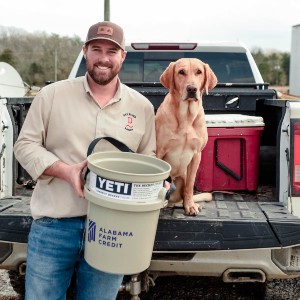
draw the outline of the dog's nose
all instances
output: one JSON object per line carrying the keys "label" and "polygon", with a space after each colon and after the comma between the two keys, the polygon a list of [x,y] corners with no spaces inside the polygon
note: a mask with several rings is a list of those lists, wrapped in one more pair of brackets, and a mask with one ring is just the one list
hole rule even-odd
{"label": "dog's nose", "polygon": [[187,88],[188,99],[189,98],[196,98],[197,89],[198,88],[192,85],[188,85]]}

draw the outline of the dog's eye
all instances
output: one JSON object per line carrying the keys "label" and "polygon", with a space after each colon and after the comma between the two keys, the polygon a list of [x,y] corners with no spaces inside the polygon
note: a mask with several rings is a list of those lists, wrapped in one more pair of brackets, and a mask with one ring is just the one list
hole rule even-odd
{"label": "dog's eye", "polygon": [[202,72],[199,68],[197,71],[197,74],[202,74]]}
{"label": "dog's eye", "polygon": [[185,73],[185,72],[182,68],[181,71],[180,69],[178,73],[182,75],[186,74]]}

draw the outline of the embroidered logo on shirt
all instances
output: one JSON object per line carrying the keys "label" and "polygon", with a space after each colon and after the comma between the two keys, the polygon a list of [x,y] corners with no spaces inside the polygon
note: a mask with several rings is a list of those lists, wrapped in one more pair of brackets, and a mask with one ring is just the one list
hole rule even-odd
{"label": "embroidered logo on shirt", "polygon": [[125,130],[129,131],[133,131],[134,129],[134,120],[136,117],[136,116],[130,113],[126,113],[122,115],[127,118],[125,128]]}

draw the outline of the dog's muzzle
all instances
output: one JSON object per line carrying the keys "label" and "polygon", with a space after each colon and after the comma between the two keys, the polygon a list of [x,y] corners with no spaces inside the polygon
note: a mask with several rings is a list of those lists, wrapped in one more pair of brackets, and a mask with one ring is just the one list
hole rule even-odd
{"label": "dog's muzzle", "polygon": [[196,87],[192,85],[188,85],[186,89],[187,95],[186,100],[190,100],[189,99],[191,100],[198,101],[197,93],[198,91],[197,87]]}

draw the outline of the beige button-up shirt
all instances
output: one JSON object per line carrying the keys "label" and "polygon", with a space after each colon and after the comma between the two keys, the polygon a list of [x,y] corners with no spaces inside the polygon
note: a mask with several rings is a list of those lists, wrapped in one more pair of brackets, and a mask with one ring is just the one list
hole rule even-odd
{"label": "beige button-up shirt", "polygon": [[[69,183],[60,179],[42,175],[45,169],[58,160],[71,164],[82,162],[86,157],[89,144],[97,137],[110,136],[122,142],[135,152],[154,156],[156,147],[154,109],[151,103],[143,96],[134,90],[119,82],[119,87],[115,97],[102,109],[93,98],[85,76],[70,80],[64,80],[44,87],[34,99],[29,110],[14,148],[16,158],[37,183],[31,199],[31,210],[33,218],[37,219],[46,216],[56,218],[81,216],[87,214],[87,200],[78,197]],[[119,151],[108,142],[103,140],[96,145],[95,151]]]}

